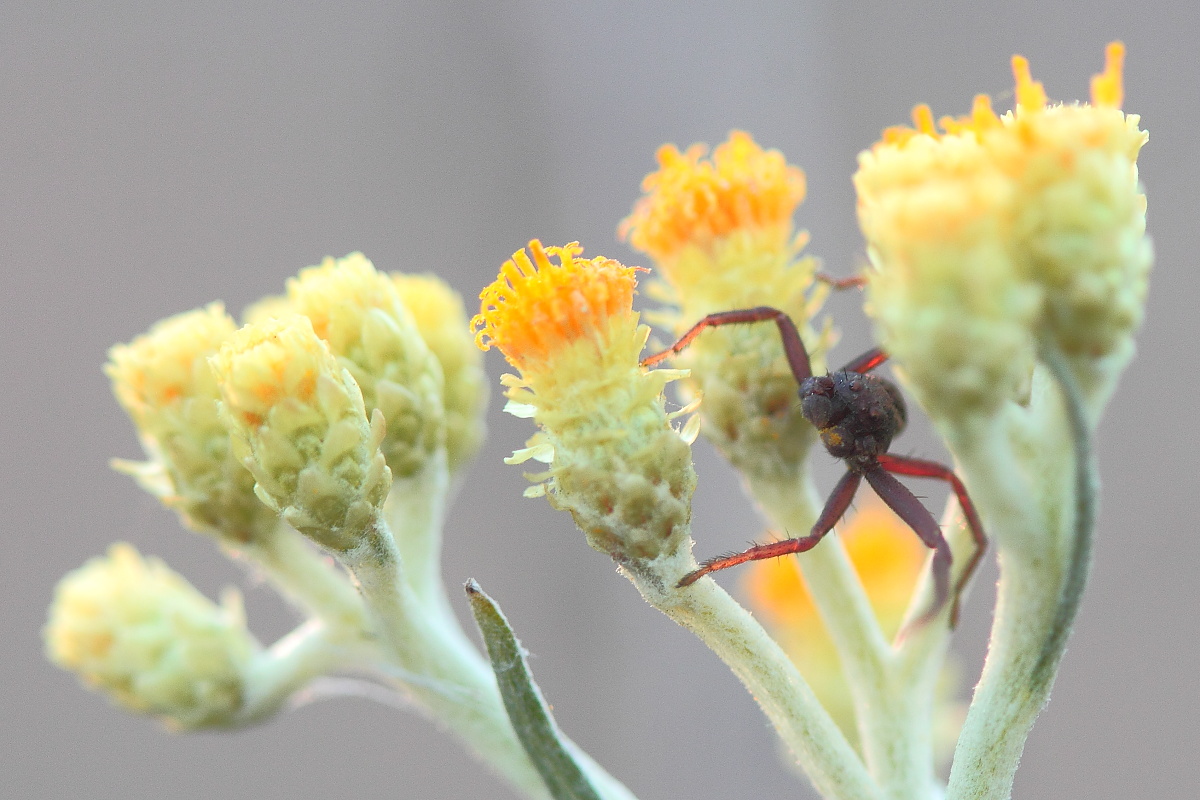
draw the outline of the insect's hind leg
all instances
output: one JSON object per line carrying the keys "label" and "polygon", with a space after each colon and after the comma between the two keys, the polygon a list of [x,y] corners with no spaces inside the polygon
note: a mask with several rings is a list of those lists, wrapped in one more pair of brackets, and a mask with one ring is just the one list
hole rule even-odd
{"label": "insect's hind leg", "polygon": [[880,348],[873,348],[850,362],[843,367],[842,371],[862,374],[874,369],[882,364],[888,359],[888,355]]}

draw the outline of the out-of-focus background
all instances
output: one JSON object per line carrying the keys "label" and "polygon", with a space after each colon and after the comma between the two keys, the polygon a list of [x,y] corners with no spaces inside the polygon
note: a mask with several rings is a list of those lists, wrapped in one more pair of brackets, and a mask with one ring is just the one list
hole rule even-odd
{"label": "out-of-focus background", "polygon": [[[1157,259],[1140,351],[1107,413],[1098,440],[1104,490],[1094,576],[1051,703],[1033,732],[1016,781],[1016,798],[1190,798],[1200,783],[1195,566],[1199,561],[1197,472],[1197,210],[1200,206],[1200,26],[1189,3],[700,3],[413,2],[141,4],[137,2],[6,3],[0,13],[0,192],[4,282],[0,297],[0,515],[4,531],[0,593],[0,794],[16,798],[502,798],[508,791],[435,726],[413,714],[355,699],[319,702],[239,734],[168,735],[150,721],[115,710],[43,660],[39,632],[55,580],[120,538],[165,559],[211,596],[230,581],[246,586],[251,626],[267,641],[291,627],[290,612],[106,464],[110,457],[140,457],[138,445],[101,372],[106,350],[162,317],[222,298],[234,314],[304,266],[360,248],[381,268],[439,272],[471,300],[507,256],[533,236],[641,264],[614,235],[661,143],[718,142],[740,127],[807,170],[810,196],[797,215],[829,272],[848,275],[863,264],[850,179],[858,152],[922,101],[939,113],[964,113],[978,91],[1009,108],[1012,53],[1026,54],[1053,99],[1083,99],[1110,39],[1128,44],[1126,110],[1140,114],[1151,138],[1140,159]],[[501,415],[494,400],[489,441],[450,517],[444,573],[452,587],[473,576],[505,606],[564,729],[644,799],[813,796],[778,758],[772,733],[749,696],[710,652],[644,603],[604,557],[588,549],[568,517],[522,495],[522,472],[499,461],[531,432],[528,422]],[[739,547],[761,531],[731,472],[701,444],[695,532],[700,556]],[[986,641],[994,568],[988,567],[971,598],[956,643],[972,684]],[[844,338],[832,360],[845,361],[868,346],[872,335],[853,291],[829,304]],[[903,450],[938,458],[938,446],[920,427],[900,442]],[[818,453],[820,485],[830,488],[839,468]]]}

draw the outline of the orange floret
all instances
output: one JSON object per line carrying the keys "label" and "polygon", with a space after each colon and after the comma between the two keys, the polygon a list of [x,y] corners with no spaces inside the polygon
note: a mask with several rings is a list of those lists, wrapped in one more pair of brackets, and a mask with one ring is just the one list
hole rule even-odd
{"label": "orange floret", "polygon": [[[545,249],[538,240],[532,240],[528,247],[533,259],[522,249],[501,267],[498,278],[481,293],[481,311],[472,321],[478,346],[483,350],[496,346],[513,366],[523,371],[544,363],[568,345],[581,340],[592,339],[600,346],[613,318],[632,318],[632,301],[638,268],[625,266],[614,260],[601,257],[589,260],[576,258],[584,251],[577,243]],[[550,257],[557,257],[559,264],[552,263]]]}
{"label": "orange floret", "polygon": [[[881,144],[903,145],[917,135],[925,135],[938,139],[970,133],[978,135],[1001,126],[1002,121],[992,108],[990,100],[986,95],[979,95],[975,99],[971,114],[964,117],[944,117],[937,121],[945,133],[940,133],[935,126],[931,110],[924,104],[913,107],[913,126],[896,126],[884,129]],[[1105,68],[1091,79],[1091,106],[1098,108],[1120,108],[1123,100],[1123,71],[1125,48],[1121,42],[1112,42],[1107,46]],[[1043,83],[1033,80],[1028,59],[1018,55],[1012,59],[1016,104],[1016,115],[1035,113],[1047,109],[1048,99]]]}
{"label": "orange floret", "polygon": [[660,261],[669,260],[690,243],[705,249],[719,239],[741,230],[757,231],[778,229],[785,241],[790,233],[792,214],[806,193],[805,175],[800,168],[788,165],[779,150],[763,150],[746,132],[733,131],[728,141],[715,148],[711,159],[705,159],[706,147],[695,144],[682,153],[673,145],[665,145],[656,152],[660,169],[648,175],[641,186],[645,194],[636,204],[631,215],[622,222],[619,233],[635,247]]}

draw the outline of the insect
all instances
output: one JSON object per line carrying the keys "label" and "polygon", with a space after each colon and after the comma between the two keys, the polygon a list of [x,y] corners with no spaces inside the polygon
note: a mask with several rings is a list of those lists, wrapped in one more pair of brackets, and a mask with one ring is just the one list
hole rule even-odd
{"label": "insect", "polygon": [[780,310],[766,306],[710,314],[699,321],[668,349],[642,360],[647,367],[681,352],[705,329],[727,325],[774,321],[781,335],[786,359],[798,384],[802,415],[817,428],[827,452],[844,462],[848,470],[836,486],[808,535],[751,547],[743,552],[711,559],[679,580],[679,587],[688,586],[705,575],[746,562],[805,552],[816,546],[844,515],[862,481],[866,480],[884,502],[933,550],[934,603],[917,622],[922,624],[936,615],[951,597],[950,577],[951,551],[936,520],[911,491],[893,476],[902,475],[947,481],[958,499],[976,548],[952,591],[951,626],[957,622],[958,598],[982,558],[987,542],[981,522],[963,484],[950,468],[936,462],[887,453],[893,438],[901,432],[907,421],[906,405],[896,385],[870,372],[888,359],[881,349],[873,349],[855,359],[841,369],[824,376],[813,376],[809,356],[793,320]]}

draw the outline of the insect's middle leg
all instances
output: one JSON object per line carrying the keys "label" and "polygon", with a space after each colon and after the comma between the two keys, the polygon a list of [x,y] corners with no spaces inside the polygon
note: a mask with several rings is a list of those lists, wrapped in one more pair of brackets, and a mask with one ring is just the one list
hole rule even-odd
{"label": "insect's middle leg", "polygon": [[743,552],[712,559],[702,563],[700,568],[685,575],[678,583],[678,588],[690,585],[705,575],[750,561],[759,560],[808,551],[817,545],[842,517],[849,506],[862,479],[862,474],[848,471],[835,488],[820,516],[807,536],[754,546]]}

